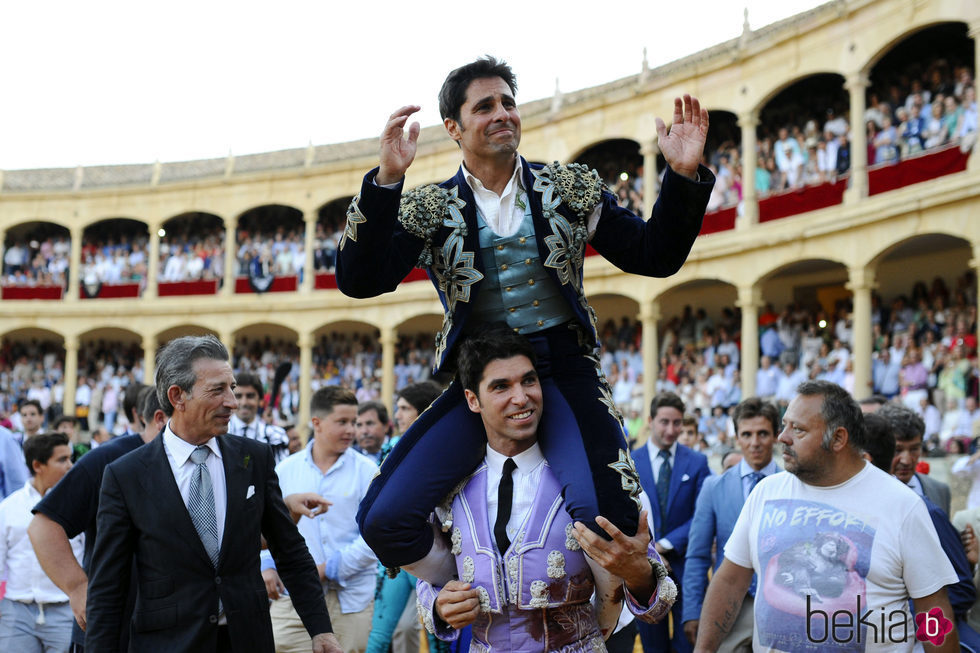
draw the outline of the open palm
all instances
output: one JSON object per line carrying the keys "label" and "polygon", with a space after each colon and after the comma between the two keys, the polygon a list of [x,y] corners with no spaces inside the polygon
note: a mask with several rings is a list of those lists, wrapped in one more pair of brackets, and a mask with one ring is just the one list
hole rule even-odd
{"label": "open palm", "polygon": [[700,106],[698,99],[686,94],[682,98],[676,98],[674,104],[673,121],[668,133],[666,125],[660,118],[656,119],[659,148],[668,164],[675,172],[690,178],[694,178],[699,164],[702,158],[709,125],[708,111]]}

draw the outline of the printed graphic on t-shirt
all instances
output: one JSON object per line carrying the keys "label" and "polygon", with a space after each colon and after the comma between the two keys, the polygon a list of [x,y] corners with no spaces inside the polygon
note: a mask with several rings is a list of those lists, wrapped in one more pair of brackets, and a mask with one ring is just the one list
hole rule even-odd
{"label": "printed graphic on t-shirt", "polygon": [[762,645],[784,651],[816,651],[828,649],[863,652],[869,636],[860,618],[867,611],[866,584],[875,529],[864,521],[833,506],[812,501],[781,499],[767,501],[764,505],[759,529],[757,547],[761,576],[755,604],[759,638]]}

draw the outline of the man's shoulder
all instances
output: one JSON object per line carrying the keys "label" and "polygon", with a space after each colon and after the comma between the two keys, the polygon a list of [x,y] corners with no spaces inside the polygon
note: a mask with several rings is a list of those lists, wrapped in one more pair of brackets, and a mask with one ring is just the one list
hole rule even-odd
{"label": "man's shoulder", "polygon": [[708,459],[706,455],[700,452],[694,450],[682,444],[677,444],[677,454],[678,461],[685,459],[687,459],[692,462],[695,466],[708,468]]}
{"label": "man's shoulder", "polygon": [[949,485],[942,481],[940,481],[929,476],[916,472],[916,476],[924,487],[932,487],[946,492],[950,491]]}
{"label": "man's shoulder", "polygon": [[79,459],[75,466],[84,469],[101,469],[132,452],[140,449],[144,443],[140,435],[127,435],[115,438],[104,444],[91,450]]}

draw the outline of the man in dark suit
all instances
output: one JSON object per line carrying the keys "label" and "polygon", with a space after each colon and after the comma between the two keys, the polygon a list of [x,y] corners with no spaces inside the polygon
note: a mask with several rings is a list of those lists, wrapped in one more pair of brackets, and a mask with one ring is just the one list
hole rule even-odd
{"label": "man in dark suit", "polygon": [[266,590],[259,569],[260,535],[264,535],[294,604],[312,638],[314,653],[340,652],[339,644],[333,635],[315,565],[283,501],[274,470],[274,455],[267,445],[224,434],[236,405],[235,384],[226,349],[214,336],[177,338],[161,350],[157,358],[156,385],[158,397],[170,420],[160,437],[114,462],[105,470],[97,519],[98,531],[92,557],[88,599],[87,651],[116,651],[119,631],[128,627],[121,615],[134,559],[139,592],[132,618],[131,652],[211,651],[271,652],[274,647]]}
{"label": "man in dark suit", "polygon": [[921,497],[926,497],[945,512],[948,518],[950,514],[951,493],[948,485],[916,471],[922,452],[924,425],[919,417],[913,412],[899,405],[887,404],[877,412],[891,422],[896,442],[895,455],[893,460],[892,471],[896,478],[910,487]]}
{"label": "man in dark suit", "polygon": [[[742,453],[742,460],[719,476],[713,476],[705,481],[698,499],[689,534],[683,581],[685,596],[683,620],[684,632],[692,644],[696,641],[701,609],[708,582],[708,569],[718,570],[724,556],[716,554],[712,565],[713,551],[723,552],[747,497],[761,479],[780,470],[773,460],[773,449],[779,429],[779,412],[773,404],[754,397],[741,402],[734,410],[732,417],[735,427],[737,444]],[[754,621],[753,602],[756,587],[753,582],[734,627],[719,647],[719,651],[751,651]]]}
{"label": "man in dark suit", "polygon": [[667,620],[651,625],[639,623],[638,627],[644,651],[668,651],[672,648],[679,653],[691,652],[691,647],[681,627],[683,591],[682,584],[689,532],[697,498],[704,480],[711,474],[706,456],[677,443],[677,439],[681,432],[685,406],[679,396],[670,392],[664,392],[655,396],[651,404],[651,439],[643,446],[634,451],[633,457],[642,487],[651,499],[657,540],[656,549],[670,565],[672,577],[678,585],[678,597],[671,612],[674,625],[674,635],[670,638]]}

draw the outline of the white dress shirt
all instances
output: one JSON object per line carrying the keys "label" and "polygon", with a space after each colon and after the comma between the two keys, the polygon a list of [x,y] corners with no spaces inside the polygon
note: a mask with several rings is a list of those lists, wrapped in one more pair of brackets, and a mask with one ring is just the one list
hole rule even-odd
{"label": "white dress shirt", "polygon": [[[22,602],[57,603],[68,601],[68,597],[46,576],[37,559],[27,533],[27,529],[33,518],[31,510],[42,498],[32,483],[33,479],[29,479],[22,488],[12,493],[0,503],[0,578],[7,577],[6,598]],[[84,546],[84,533],[70,540],[73,554],[81,565]]]}
{"label": "white dress shirt", "polygon": [[[302,517],[297,525],[316,564],[329,563],[336,555],[336,576],[330,583],[337,590],[342,612],[346,614],[362,611],[373,604],[376,581],[377,558],[360,535],[356,520],[357,509],[378,469],[377,464],[349,447],[326,472],[322,472],[313,460],[312,452],[315,440],[311,440],[307,447],[275,466],[283,496],[299,492],[315,492],[333,503],[328,510],[312,518]],[[262,569],[272,567],[271,555],[266,551],[262,551]]]}
{"label": "white dress shirt", "polygon": [[[508,536],[513,543],[521,527],[530,512],[539,484],[545,461],[539,445],[536,441],[528,450],[511,457],[516,465],[512,473],[514,491],[510,518],[505,528]],[[508,457],[487,446],[485,460],[488,469],[486,486],[488,519],[491,527],[491,536],[496,544],[493,527],[496,522],[498,510],[498,490],[503,471],[503,466]]]}
{"label": "white dress shirt", "polygon": [[[197,446],[189,443],[179,437],[171,430],[169,421],[164,431],[163,442],[165,451],[172,470],[185,507],[188,503],[192,476],[198,466],[190,460],[190,456]],[[220,448],[213,437],[204,444],[213,452],[207,459],[206,463],[211,479],[214,498],[219,551],[222,545],[227,505],[227,497],[225,475]]]}
{"label": "white dress shirt", "polygon": [[[651,440],[648,447],[649,455],[655,482],[659,482],[660,470],[665,460],[660,455],[661,449]],[[676,456],[678,443],[675,441],[667,450],[670,454],[670,459],[672,473],[676,463]]]}

